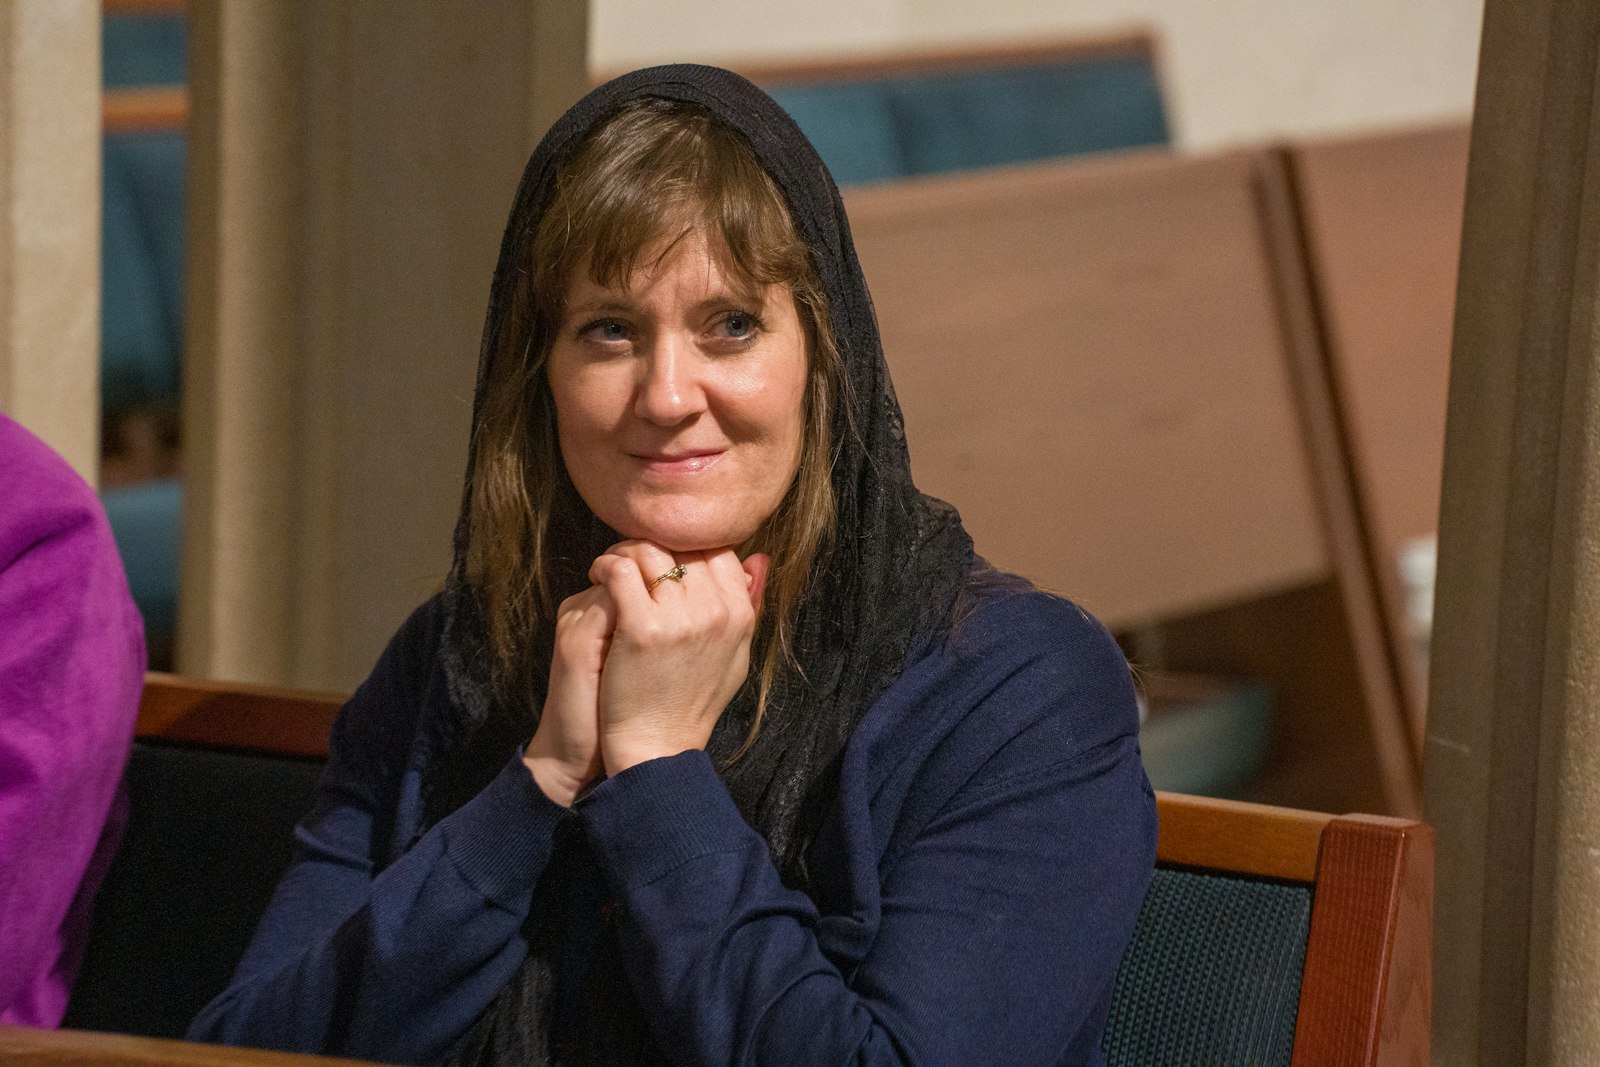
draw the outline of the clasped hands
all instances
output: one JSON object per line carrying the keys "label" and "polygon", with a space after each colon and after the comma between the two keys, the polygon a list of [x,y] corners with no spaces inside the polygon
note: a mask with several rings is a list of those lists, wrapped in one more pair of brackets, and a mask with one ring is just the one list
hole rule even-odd
{"label": "clasped hands", "polygon": [[[603,774],[614,775],[640,762],[705,747],[718,718],[743,683],[770,557],[756,553],[741,561],[732,548],[677,554],[647,541],[622,541],[595,560],[588,572],[592,587],[564,600],[558,609],[549,682],[540,721],[523,759],[542,791],[556,803],[569,807],[583,787]],[[681,564],[682,579],[652,582]]]}

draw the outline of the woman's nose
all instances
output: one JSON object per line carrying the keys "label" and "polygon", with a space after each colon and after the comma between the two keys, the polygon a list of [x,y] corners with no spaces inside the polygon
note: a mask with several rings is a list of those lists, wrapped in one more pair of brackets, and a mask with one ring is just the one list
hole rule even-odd
{"label": "woman's nose", "polygon": [[700,363],[691,341],[668,334],[658,336],[642,363],[642,379],[637,390],[634,408],[637,417],[662,426],[675,425],[705,409],[705,396],[698,372]]}

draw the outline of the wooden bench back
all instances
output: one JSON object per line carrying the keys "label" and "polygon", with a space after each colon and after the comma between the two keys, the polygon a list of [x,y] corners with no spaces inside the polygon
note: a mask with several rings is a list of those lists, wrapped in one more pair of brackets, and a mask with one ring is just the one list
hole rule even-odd
{"label": "wooden bench back", "polygon": [[1370,1066],[1427,1063],[1431,998],[1431,949],[1434,878],[1433,829],[1419,821],[1363,815],[1338,816],[1174,794],[1157,794],[1160,825],[1158,864],[1311,884],[1313,902],[1295,1033],[1293,1064]]}
{"label": "wooden bench back", "polygon": [[1260,208],[1261,159],[1245,153],[1198,159],[1151,153],[906,182],[848,192],[846,203],[902,406],[918,487],[955,504],[987,557],[1077,601],[1116,629],[1319,580],[1332,572],[1332,557],[1321,525],[1313,463],[1301,426],[1270,245]]}
{"label": "wooden bench back", "polygon": [[1303,143],[1288,149],[1325,336],[1325,343],[1380,593],[1416,741],[1420,747],[1426,683],[1409,643],[1404,589],[1397,562],[1404,544],[1437,531],[1453,314],[1466,178],[1468,131],[1464,125]]}
{"label": "wooden bench back", "polygon": [[[1431,828],[1416,821],[1359,815],[1339,816],[1172,794],[1159,794],[1159,865],[1311,886],[1313,902],[1295,1034],[1295,1064],[1381,1064],[1405,1062],[1427,1050],[1433,861]],[[296,759],[326,753],[326,736],[342,699],[334,695],[195,681],[153,673],[148,678],[137,733],[144,742],[174,742]]]}
{"label": "wooden bench back", "polygon": [[0,1062],[12,1067],[361,1067],[363,1061],[321,1056],[306,1056],[154,1038],[73,1030],[54,1031],[14,1026],[0,1026]]}

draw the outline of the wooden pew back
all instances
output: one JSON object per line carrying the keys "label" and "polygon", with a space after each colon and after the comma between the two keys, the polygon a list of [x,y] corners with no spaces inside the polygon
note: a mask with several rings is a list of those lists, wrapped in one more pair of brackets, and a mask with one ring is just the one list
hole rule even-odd
{"label": "wooden pew back", "polygon": [[1077,600],[1113,627],[1124,627],[1315,581],[1332,573],[1332,560],[1320,520],[1312,458],[1302,432],[1269,245],[1259,204],[1260,159],[1246,153],[1190,160],[1152,153],[908,182],[851,191],[845,199],[907,423],[907,435],[919,488],[956,504],[981,550],[993,561]]}
{"label": "wooden pew back", "polygon": [[1468,137],[1465,125],[1371,136],[1349,137],[1295,145],[1288,151],[1323,323],[1330,370],[1346,436],[1376,578],[1417,745],[1421,742],[1426,682],[1408,638],[1406,595],[1397,562],[1404,544],[1437,531],[1456,274],[1464,206]]}
{"label": "wooden pew back", "polygon": [[10,1067],[360,1067],[366,1061],[320,1056],[308,1056],[186,1042],[175,1040],[73,1030],[51,1031],[12,1026],[0,1026],[0,1062]]}
{"label": "wooden pew back", "polygon": [[[1313,638],[1318,648],[1262,649],[1266,618],[1249,621],[1234,649],[1209,646],[1173,669],[1249,669],[1280,690],[1284,739],[1325,737],[1331,713],[1338,746],[1359,753],[1360,796],[1376,796],[1386,812],[1413,813],[1420,805],[1420,765],[1404,719],[1322,350],[1293,197],[1281,153],[1260,151],[1188,159],[1156,151],[922,179],[849,191],[845,197],[904,414],[918,486],[956,505],[985,556],[1083,604],[1115,629],[1143,626],[1330,584],[1333,616]],[[1338,670],[1307,682],[1302,665],[1332,646]],[[1327,746],[1298,751],[1286,740],[1281,762],[1322,761]]]}
{"label": "wooden pew back", "polygon": [[[1161,793],[1158,861],[1163,874],[1178,878],[1225,878],[1239,884],[1300,887],[1309,902],[1309,922],[1300,932],[1305,965],[1290,1012],[1295,1063],[1399,1063],[1394,1057],[1427,1046],[1432,880],[1432,829],[1412,821],[1364,816],[1342,817]],[[220,754],[280,759],[300,767],[309,750],[325,753],[325,740],[340,698],[261,687],[229,686],[153,674],[148,678],[138,731],[141,743],[208,758]],[[27,1062],[148,1063],[165,1054],[171,1063],[269,1063],[222,1053],[192,1053],[193,1046],[142,1045],[63,1038],[59,1044],[37,1043],[30,1033],[0,1032],[0,1050],[40,1057]],[[1171,999],[1190,970],[1160,971],[1161,953],[1148,953],[1154,923],[1144,915],[1128,959],[1147,959],[1137,977],[1121,976],[1108,1044],[1135,1055],[1143,1048],[1120,1020],[1148,1018],[1155,1007],[1147,998]],[[191,925],[205,898],[162,895],[138,901],[102,898],[96,910],[175,912]],[[1206,1028],[1214,1019],[1237,1024],[1209,1010],[1188,1020],[1188,1031],[1169,1018],[1162,1038],[1172,1047],[1193,1049],[1212,1037]],[[207,815],[210,827],[185,825],[184,833],[209,832],[226,840],[244,790],[235,788],[233,804],[221,793]],[[147,984],[160,955],[185,946],[155,942],[136,947],[129,958]],[[1205,930],[1219,915],[1192,911],[1175,915],[1184,929]],[[67,1025],[86,1026],[84,998],[94,990],[79,989]],[[256,870],[261,886],[244,888],[270,892],[276,873]],[[95,939],[117,938],[119,931],[103,927],[97,915]],[[151,798],[134,795],[135,814],[151,808]],[[122,1017],[118,1028],[139,1032],[139,1019]],[[137,849],[118,858],[119,865],[140,863]],[[1210,980],[1239,979],[1248,989],[1252,976],[1215,976]],[[239,863],[239,857],[212,857],[218,866]],[[235,961],[221,960],[223,979]],[[91,942],[90,956],[106,949]],[[234,865],[227,875],[251,868]],[[291,822],[301,811],[284,812]]]}
{"label": "wooden pew back", "polygon": [[1425,1062],[1429,1043],[1433,869],[1433,829],[1413,820],[1354,815],[1345,817],[1171,794],[1158,794],[1160,825],[1157,877],[1119,974],[1106,1041],[1108,1067],[1155,1062],[1230,1062],[1369,1065]]}
{"label": "wooden pew back", "polygon": [[147,679],[128,774],[130,810],[121,848],[97,899],[90,940],[64,1023],[67,1027],[180,1038],[199,1009],[226,986],[291,855],[293,825],[311,808],[333,717],[342,702],[337,696],[192,681],[153,673]]}

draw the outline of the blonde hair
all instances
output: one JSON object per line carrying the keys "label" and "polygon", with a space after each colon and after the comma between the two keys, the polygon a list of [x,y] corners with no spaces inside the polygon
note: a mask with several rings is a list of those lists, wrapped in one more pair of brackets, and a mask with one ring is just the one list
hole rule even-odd
{"label": "blonde hair", "polygon": [[547,355],[564,312],[565,284],[579,268],[607,288],[625,284],[648,252],[696,231],[702,234],[726,275],[753,288],[782,284],[791,291],[808,336],[808,372],[799,469],[782,502],[753,537],[749,548],[772,556],[752,655],[757,687],[754,720],[736,759],[755,738],[779,673],[786,663],[797,670],[792,627],[812,571],[831,547],[835,515],[830,427],[845,379],[818,273],[778,188],[743,138],[698,106],[648,98],[631,102],[598,124],[556,174],[554,191],[529,243],[527,267],[516,280],[499,339],[490,357],[474,439],[466,572],[485,613],[500,698],[532,699],[525,687],[536,637],[550,628],[558,605],[552,579],[551,519],[567,497],[556,437],[555,411],[546,376]]}

